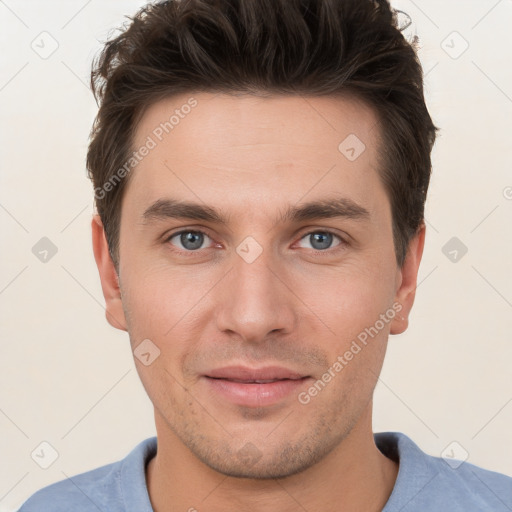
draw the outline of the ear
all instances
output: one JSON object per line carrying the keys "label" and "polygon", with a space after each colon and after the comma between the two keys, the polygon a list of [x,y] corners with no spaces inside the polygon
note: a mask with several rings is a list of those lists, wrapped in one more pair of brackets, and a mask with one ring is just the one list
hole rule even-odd
{"label": "ear", "polygon": [[97,265],[100,277],[102,289],[106,304],[105,312],[107,321],[114,327],[121,330],[127,331],[126,325],[126,321],[122,304],[118,276],[111,258],[103,226],[99,215],[95,214],[92,220],[92,241],[95,260]]}
{"label": "ear", "polygon": [[402,308],[396,315],[391,324],[390,329],[390,334],[401,334],[408,328],[408,318],[414,302],[417,283],[417,279],[419,267],[423,252],[426,232],[425,224],[423,223],[416,234],[410,241],[407,251],[406,257],[402,267],[398,272],[397,281],[397,289],[395,297],[395,303],[399,303]]}

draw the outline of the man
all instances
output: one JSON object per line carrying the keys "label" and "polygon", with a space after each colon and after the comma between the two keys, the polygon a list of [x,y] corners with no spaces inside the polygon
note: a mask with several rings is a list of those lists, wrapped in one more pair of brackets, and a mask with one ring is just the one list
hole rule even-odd
{"label": "man", "polygon": [[154,406],[157,437],[143,441],[123,460],[49,486],[28,499],[20,511],[252,511],[503,511],[512,509],[512,479],[466,463],[454,470],[441,459],[425,455],[404,433],[372,433],[372,397],[390,335],[405,332],[413,303],[425,236],[423,213],[431,168],[430,154],[437,132],[424,103],[422,73],[415,51],[396,26],[396,15],[385,0],[175,0],[147,6],[117,38],[107,43],[91,78],[100,105],[87,156],[98,212],[92,221],[93,246],[106,304],[107,321],[128,333],[140,378]]}

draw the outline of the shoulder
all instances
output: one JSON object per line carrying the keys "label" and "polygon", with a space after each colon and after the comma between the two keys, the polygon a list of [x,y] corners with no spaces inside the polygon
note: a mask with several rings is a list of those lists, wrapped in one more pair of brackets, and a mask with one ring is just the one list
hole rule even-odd
{"label": "shoulder", "polygon": [[512,477],[482,468],[467,462],[448,460],[438,457],[426,456],[430,459],[432,467],[438,472],[435,478],[435,488],[439,490],[440,496],[447,496],[460,503],[464,503],[463,511],[478,510],[508,511],[512,510]]}
{"label": "shoulder", "polygon": [[34,512],[38,511],[57,512],[63,512],[72,509],[77,512],[93,510],[103,510],[109,495],[120,495],[119,482],[118,476],[120,463],[118,462],[67,478],[47,486],[34,493],[22,506],[18,512]]}
{"label": "shoulder", "polygon": [[145,463],[156,451],[156,437],[145,440],[135,447],[124,459],[62,480],[47,486],[37,491],[24,502],[18,512],[67,512],[71,510],[75,512],[96,512],[100,510],[107,510],[111,512],[126,511],[125,501],[139,502],[141,512],[145,512],[144,504],[149,503],[145,481]]}
{"label": "shoulder", "polygon": [[384,512],[393,512],[402,508],[404,512],[415,510],[431,511],[449,508],[451,512],[480,512],[484,510],[493,510],[493,512],[510,512],[512,508],[512,478],[506,475],[487,470],[467,462],[459,461],[454,458],[432,456],[425,453],[406,435],[397,432],[375,433],[375,441],[380,450],[386,455],[399,460],[399,472],[394,488]]}

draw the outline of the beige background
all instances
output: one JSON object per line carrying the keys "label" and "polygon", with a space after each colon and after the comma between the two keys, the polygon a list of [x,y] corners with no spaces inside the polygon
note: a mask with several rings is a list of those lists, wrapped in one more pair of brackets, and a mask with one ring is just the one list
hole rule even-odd
{"label": "beige background", "polygon": [[[0,2],[0,34],[2,62],[0,76],[1,142],[0,224],[2,235],[2,262],[0,270],[1,349],[0,378],[0,512],[15,510],[31,493],[48,484],[124,457],[140,441],[155,434],[151,404],[138,380],[126,335],[109,327],[104,318],[103,299],[91,248],[89,223],[92,210],[92,186],[86,178],[84,161],[88,134],[97,107],[87,86],[91,59],[111,29],[118,26],[144,2],[132,0],[114,1],[83,0],[51,1],[6,0]],[[407,34],[418,33],[422,42],[421,58],[426,74],[427,102],[435,123],[443,129],[433,155],[434,171],[427,211],[429,230],[412,325],[406,334],[391,338],[387,359],[375,396],[375,431],[396,430],[407,433],[426,451],[436,455],[451,452],[481,466],[512,475],[512,342],[512,143],[512,69],[510,65],[512,0],[474,0],[466,2],[439,0],[403,0],[392,3],[413,17]],[[45,440],[60,454],[48,469],[42,469],[30,455]],[[49,238],[59,251],[44,264],[32,253],[33,246],[43,237]],[[469,249],[456,263],[443,254],[443,246],[454,236]]]}

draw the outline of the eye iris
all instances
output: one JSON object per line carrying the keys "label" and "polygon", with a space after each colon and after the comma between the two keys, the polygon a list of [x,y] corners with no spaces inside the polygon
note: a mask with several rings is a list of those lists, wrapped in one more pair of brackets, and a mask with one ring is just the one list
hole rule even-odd
{"label": "eye iris", "polygon": [[[199,249],[202,245],[204,241],[204,235],[199,232],[185,232],[180,235],[180,242],[186,249],[191,250]],[[312,247],[318,250],[330,248],[333,240],[333,235],[326,232],[318,232],[309,235]]]}
{"label": "eye iris", "polygon": [[[333,235],[329,233],[315,233],[310,235],[310,239],[312,247],[318,250],[329,248],[332,243]],[[314,245],[318,243],[318,245]]]}
{"label": "eye iris", "polygon": [[200,233],[196,232],[185,232],[180,235],[180,241],[183,246],[187,249],[192,250],[200,248],[204,240],[203,241],[204,236]]}

